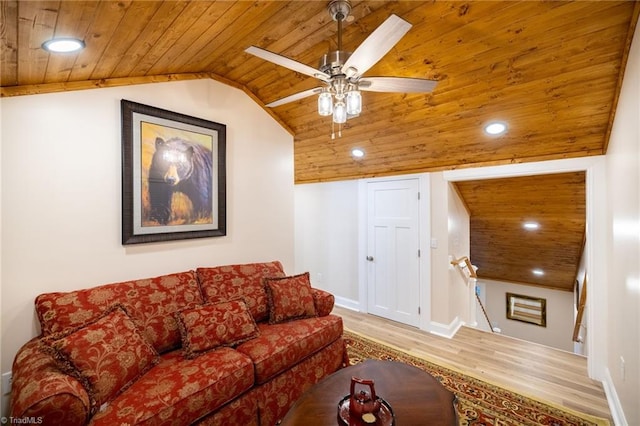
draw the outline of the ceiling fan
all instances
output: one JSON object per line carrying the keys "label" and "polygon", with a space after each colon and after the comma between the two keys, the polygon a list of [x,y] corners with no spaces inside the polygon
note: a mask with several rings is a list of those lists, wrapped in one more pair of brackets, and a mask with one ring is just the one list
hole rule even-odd
{"label": "ceiling fan", "polygon": [[244,51],[260,58],[295,71],[321,80],[325,85],[296,93],[267,104],[266,107],[275,107],[318,94],[318,111],[321,116],[333,116],[333,122],[340,125],[348,119],[359,115],[362,110],[362,101],[360,90],[378,92],[424,93],[432,91],[437,82],[433,80],[403,77],[363,77],[364,73],[376,63],[408,32],[412,25],[401,18],[393,14],[371,33],[353,53],[344,51],[342,47],[342,25],[349,15],[351,8],[349,0],[331,0],[327,9],[332,18],[337,21],[338,31],[338,49],[327,53],[322,57],[318,70],[312,67],[283,56],[252,45]]}

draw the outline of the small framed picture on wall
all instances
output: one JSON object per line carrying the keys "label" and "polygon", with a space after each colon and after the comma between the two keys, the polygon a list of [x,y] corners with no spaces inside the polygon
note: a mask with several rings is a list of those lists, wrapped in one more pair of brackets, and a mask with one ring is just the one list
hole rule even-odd
{"label": "small framed picture on wall", "polygon": [[544,327],[546,327],[546,299],[533,297],[511,293],[506,293],[506,314],[508,319],[525,322]]}

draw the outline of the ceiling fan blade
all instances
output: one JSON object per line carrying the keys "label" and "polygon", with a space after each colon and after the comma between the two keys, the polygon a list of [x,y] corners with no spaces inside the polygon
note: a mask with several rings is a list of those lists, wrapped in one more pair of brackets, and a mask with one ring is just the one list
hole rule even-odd
{"label": "ceiling fan blade", "polygon": [[358,86],[362,91],[385,92],[416,93],[422,93],[431,92],[437,84],[437,81],[433,80],[415,78],[395,77],[367,77],[359,80]]}
{"label": "ceiling fan blade", "polygon": [[320,93],[323,89],[319,87],[300,92],[291,95],[272,102],[266,105],[268,107],[275,107],[292,102]]}
{"label": "ceiling fan blade", "polygon": [[330,78],[328,74],[309,66],[286,57],[255,46],[251,46],[244,51],[265,60],[292,70],[327,82]]}
{"label": "ceiling fan blade", "polygon": [[354,77],[362,75],[385,55],[389,52],[394,45],[408,32],[412,25],[396,15],[392,15],[371,33],[346,61],[342,68],[342,72],[349,77]]}

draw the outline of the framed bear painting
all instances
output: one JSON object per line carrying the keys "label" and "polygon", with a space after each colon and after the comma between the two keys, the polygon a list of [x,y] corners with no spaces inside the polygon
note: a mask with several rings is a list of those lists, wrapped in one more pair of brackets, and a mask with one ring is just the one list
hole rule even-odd
{"label": "framed bear painting", "polygon": [[226,125],[161,109],[121,99],[122,127],[122,245],[184,239],[222,236],[226,235]]}

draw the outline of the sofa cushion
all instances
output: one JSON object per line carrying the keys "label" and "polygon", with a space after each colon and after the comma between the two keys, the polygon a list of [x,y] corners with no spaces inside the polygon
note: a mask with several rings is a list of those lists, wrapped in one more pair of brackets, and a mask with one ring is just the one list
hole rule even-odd
{"label": "sofa cushion", "polygon": [[110,306],[116,303],[122,304],[144,335],[159,353],[178,347],[181,343],[180,334],[173,313],[178,310],[197,306],[204,303],[194,271],[179,273],[144,279],[104,285],[88,289],[69,292],[61,292],[42,294],[37,297],[35,303],[43,334],[46,335],[71,329],[96,318]]}
{"label": "sofa cushion", "polygon": [[78,379],[86,389],[91,402],[91,411],[95,412],[99,406],[112,399],[127,388],[143,374],[159,361],[158,353],[145,339],[120,305],[115,305],[97,319],[71,332],[51,335],[42,340],[43,348],[53,356],[60,369]]}
{"label": "sofa cushion", "polygon": [[253,364],[248,357],[230,348],[224,347],[203,354],[191,360],[185,359],[180,349],[162,355],[160,363],[150,370],[128,389],[105,407],[92,418],[90,425],[147,425],[151,426],[168,425],[187,425],[223,406],[251,388],[254,383]]}
{"label": "sofa cushion", "polygon": [[260,331],[259,336],[240,345],[235,349],[251,357],[255,367],[256,380],[258,384],[264,383],[281,372],[290,368],[302,360],[333,342],[342,336],[343,330],[343,325],[341,317],[334,315],[310,318],[272,325],[265,323],[258,324]]}
{"label": "sofa cushion", "polygon": [[285,275],[281,263],[277,261],[270,262],[245,264],[202,268],[198,268],[196,272],[206,301],[212,303],[242,298],[246,303],[255,320],[259,322],[268,319],[268,303],[266,291],[263,285],[263,279],[267,277],[277,277]]}
{"label": "sofa cushion", "polygon": [[264,279],[264,284],[268,295],[269,311],[269,323],[273,324],[298,319],[317,316],[308,272],[305,273],[288,277],[269,277]]}
{"label": "sofa cushion", "polygon": [[[203,418],[192,424],[194,426],[260,426],[259,415],[258,402],[253,392],[249,391],[240,396],[213,413]],[[269,423],[262,423],[263,426]]]}
{"label": "sofa cushion", "polygon": [[232,301],[206,305],[195,308],[183,310],[176,313],[176,317],[182,338],[184,355],[188,358],[193,358],[203,352],[222,346],[232,346],[256,337],[259,332],[255,322],[243,300],[237,299]]}
{"label": "sofa cushion", "polygon": [[[261,425],[277,425],[279,420],[283,418],[292,406],[302,395],[309,388],[327,376],[333,373],[343,366],[343,356],[345,349],[344,339],[340,338],[331,344],[265,383],[256,387],[251,391],[258,401]],[[345,395],[349,390],[349,384],[345,383]],[[308,414],[311,419],[314,414],[310,411]],[[361,422],[359,426],[365,426]],[[338,424],[337,420],[334,425]]]}

